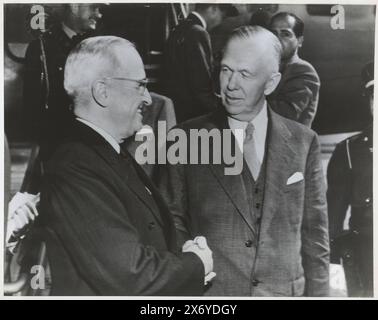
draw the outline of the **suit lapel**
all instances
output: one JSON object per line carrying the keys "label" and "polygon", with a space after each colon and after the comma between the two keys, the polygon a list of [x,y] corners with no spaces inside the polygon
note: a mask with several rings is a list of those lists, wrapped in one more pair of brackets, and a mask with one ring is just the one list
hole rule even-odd
{"label": "suit lapel", "polygon": [[265,183],[262,220],[261,225],[261,232],[265,232],[269,226],[274,214],[278,211],[280,204],[280,199],[283,188],[286,185],[287,171],[290,167],[290,163],[295,157],[295,152],[291,145],[290,141],[291,133],[281,118],[270,109],[269,110],[269,124],[267,140],[267,157]]}
{"label": "suit lapel", "polygon": [[223,169],[227,167],[223,164],[221,165],[211,165],[209,166],[212,172],[215,176],[229,198],[243,219],[254,234],[256,234],[256,231],[253,225],[252,217],[250,211],[250,207],[247,198],[246,194],[246,190],[244,186],[244,182],[241,174],[237,175],[225,175]]}
{"label": "suit lapel", "polygon": [[143,182],[149,189],[153,197],[158,210],[155,215],[160,222],[162,222],[162,225],[166,227],[164,234],[167,243],[170,247],[171,250],[177,250],[176,241],[176,233],[174,224],[172,216],[164,200],[157,189],[153,183],[142,168],[136,162],[133,158],[129,155],[139,177]]}
{"label": "suit lapel", "polygon": [[[241,174],[237,175],[225,175],[225,168],[227,167],[223,162],[219,165],[211,164],[208,166],[222,187],[228,197],[235,207],[242,218],[254,234],[257,234],[255,229],[253,225],[252,217],[250,212],[250,208],[243,179],[243,174],[246,174],[245,170],[248,168],[243,158],[243,170]],[[218,111],[220,112],[215,113],[214,122],[220,130],[229,129],[226,115],[223,110],[222,112]],[[233,149],[236,144],[234,136],[232,134],[232,139],[231,143]],[[222,140],[222,149],[223,147],[223,136],[221,132]],[[211,150],[210,154],[212,154],[213,147],[211,144]]]}
{"label": "suit lapel", "polygon": [[94,130],[85,125],[75,121],[75,125],[74,129],[76,133],[75,136],[77,137],[94,150],[116,173],[124,183],[123,184],[128,188],[145,204],[155,217],[158,222],[163,226],[163,222],[153,198],[149,193],[141,180],[138,176],[136,170],[133,166],[132,157],[128,154],[124,157],[118,154],[106,140]]}

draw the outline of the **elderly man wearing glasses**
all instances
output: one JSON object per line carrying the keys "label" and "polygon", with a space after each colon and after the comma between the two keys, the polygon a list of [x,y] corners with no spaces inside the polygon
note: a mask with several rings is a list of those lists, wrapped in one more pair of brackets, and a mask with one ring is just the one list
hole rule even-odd
{"label": "elderly man wearing glasses", "polygon": [[83,41],[71,52],[67,60],[64,76],[64,87],[73,100],[75,119],[65,141],[59,145],[46,165],[41,195],[41,221],[46,231],[47,250],[52,272],[52,295],[199,295],[203,292],[204,282],[213,276],[212,270],[213,266],[212,253],[203,237],[198,237],[186,243],[182,249],[177,247],[175,230],[170,212],[156,189],[144,172],[128,153],[122,150],[119,144],[142,127],[141,108],[152,101],[146,86],[147,82],[142,60],[134,47],[129,41],[116,37],[92,37]]}

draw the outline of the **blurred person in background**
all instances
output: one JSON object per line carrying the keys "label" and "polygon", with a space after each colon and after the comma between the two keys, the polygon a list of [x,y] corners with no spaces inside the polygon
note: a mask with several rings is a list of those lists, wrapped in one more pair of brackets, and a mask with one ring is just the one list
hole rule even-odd
{"label": "blurred person in background", "polygon": [[100,12],[101,4],[73,4],[62,4],[61,21],[53,21],[46,19],[51,26],[46,30],[42,30],[38,35],[38,39],[32,41],[27,48],[25,59],[24,84],[24,106],[25,114],[30,124],[30,137],[40,145],[40,159],[47,159],[50,152],[50,147],[57,143],[62,136],[67,124],[73,116],[71,108],[71,102],[63,87],[63,76],[65,63],[70,50],[78,43],[85,38],[94,35],[99,20],[102,16]]}
{"label": "blurred person in background", "polygon": [[315,117],[317,109],[319,97],[320,81],[318,74],[312,65],[299,57],[298,52],[304,41],[304,24],[302,20],[294,14],[286,12],[281,12],[274,15],[271,20],[270,29],[279,39],[283,48],[283,52],[280,70],[282,77],[279,85],[269,98],[272,109],[282,116],[296,121],[310,127]]}
{"label": "blurred person in background", "polygon": [[237,11],[232,5],[226,4],[195,4],[195,10],[191,12],[187,18],[174,28],[167,42],[166,51],[165,66],[166,88],[167,94],[173,101],[178,123],[207,113],[213,111],[217,105],[213,77],[213,55],[210,37],[208,32],[218,25],[228,16],[236,15]]}

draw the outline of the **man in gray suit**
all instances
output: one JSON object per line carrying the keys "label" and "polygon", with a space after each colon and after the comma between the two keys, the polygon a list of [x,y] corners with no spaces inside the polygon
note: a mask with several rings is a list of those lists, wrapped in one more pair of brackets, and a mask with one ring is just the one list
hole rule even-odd
{"label": "man in gray suit", "polygon": [[[221,164],[181,164],[164,166],[160,172],[160,190],[168,202],[182,243],[198,234],[205,235],[213,251],[214,267],[217,277],[205,294],[221,296],[327,296],[329,289],[329,251],[327,213],[324,180],[320,157],[320,150],[317,135],[310,129],[277,114],[267,105],[266,98],[276,87],[280,80],[279,64],[282,47],[277,38],[269,31],[260,27],[247,26],[237,29],[233,32],[226,46],[221,65],[220,83],[223,108],[210,114],[183,123],[179,127],[188,133],[190,129],[202,129],[209,130],[239,129],[244,130],[245,139],[235,135],[234,144],[244,151],[244,162],[242,172],[236,175],[226,175],[224,170],[227,166],[223,160]],[[221,151],[210,138],[209,155]],[[194,141],[188,140],[191,147]]]}
{"label": "man in gray suit", "polygon": [[319,98],[320,80],[316,71],[312,65],[298,56],[298,50],[303,45],[304,23],[298,16],[285,12],[281,12],[273,16],[271,22],[270,29],[279,39],[283,47],[283,51],[280,72],[281,70],[282,76],[280,83],[269,99],[270,104],[273,110],[285,117],[299,122],[309,127],[311,127],[313,121],[316,114]]}

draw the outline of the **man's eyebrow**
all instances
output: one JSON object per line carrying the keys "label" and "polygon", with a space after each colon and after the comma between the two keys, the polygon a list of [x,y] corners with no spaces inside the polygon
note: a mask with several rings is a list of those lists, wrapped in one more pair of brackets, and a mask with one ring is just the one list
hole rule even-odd
{"label": "man's eyebrow", "polygon": [[225,63],[221,62],[221,67],[226,67],[230,69],[231,71],[232,69]]}
{"label": "man's eyebrow", "polygon": [[249,69],[244,68],[237,71],[241,72],[239,73],[245,72],[249,72],[247,73],[253,74],[253,71]]}

